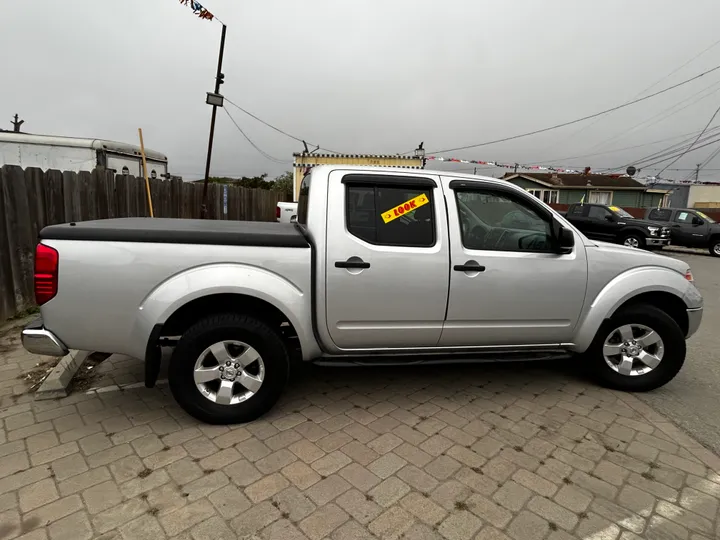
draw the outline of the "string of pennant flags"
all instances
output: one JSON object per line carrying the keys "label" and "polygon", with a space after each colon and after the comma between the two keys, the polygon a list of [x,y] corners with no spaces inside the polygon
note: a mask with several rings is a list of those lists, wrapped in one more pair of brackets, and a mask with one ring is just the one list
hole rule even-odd
{"label": "string of pennant flags", "polygon": [[534,165],[515,163],[503,163],[495,161],[472,160],[432,156],[427,156],[426,159],[435,161],[468,164],[486,165],[486,166],[511,169],[517,169],[554,172],[570,174],[576,174],[585,173],[585,170],[541,165]]}
{"label": "string of pennant flags", "polygon": [[195,0],[180,0],[180,3],[190,7],[195,15],[202,19],[212,21],[215,17],[214,15],[197,1]]}

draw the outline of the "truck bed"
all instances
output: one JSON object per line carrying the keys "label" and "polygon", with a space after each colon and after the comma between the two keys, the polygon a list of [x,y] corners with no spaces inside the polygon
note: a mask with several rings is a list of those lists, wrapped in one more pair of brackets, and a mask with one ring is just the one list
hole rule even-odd
{"label": "truck bed", "polygon": [[287,223],[273,223],[263,222],[153,218],[117,218],[47,226],[40,233],[40,239],[87,241],[220,245],[308,248],[309,244],[295,225]]}

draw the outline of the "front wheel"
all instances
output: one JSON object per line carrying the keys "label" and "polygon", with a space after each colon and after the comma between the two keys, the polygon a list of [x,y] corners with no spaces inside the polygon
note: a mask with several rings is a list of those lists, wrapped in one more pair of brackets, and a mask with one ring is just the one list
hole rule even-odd
{"label": "front wheel", "polygon": [[288,379],[289,367],[288,353],[280,334],[262,321],[246,315],[228,313],[208,317],[195,324],[184,333],[174,351],[169,372],[169,384],[174,397],[183,409],[197,419],[210,424],[232,424],[252,421],[268,411],[278,399]]}
{"label": "front wheel", "polygon": [[641,248],[645,247],[646,242],[642,237],[636,234],[629,234],[623,238],[622,244],[625,246],[635,248]]}
{"label": "front wheel", "polygon": [[712,239],[709,247],[709,251],[711,255],[718,257],[720,257],[720,237],[717,237]]}
{"label": "front wheel", "polygon": [[685,337],[677,323],[666,313],[650,305],[638,305],[622,310],[602,325],[587,353],[590,368],[593,374],[603,385],[620,390],[629,391],[648,391],[662,386],[674,378],[684,363],[686,352]]}

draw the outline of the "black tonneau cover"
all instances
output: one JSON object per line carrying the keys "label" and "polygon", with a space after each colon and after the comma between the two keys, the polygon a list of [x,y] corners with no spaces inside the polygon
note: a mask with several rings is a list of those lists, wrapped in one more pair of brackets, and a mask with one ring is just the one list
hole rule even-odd
{"label": "black tonneau cover", "polygon": [[118,218],[47,226],[40,233],[40,239],[123,242],[165,243],[221,245],[283,247],[296,248],[308,248],[309,244],[294,224],[266,222],[174,219],[159,218]]}

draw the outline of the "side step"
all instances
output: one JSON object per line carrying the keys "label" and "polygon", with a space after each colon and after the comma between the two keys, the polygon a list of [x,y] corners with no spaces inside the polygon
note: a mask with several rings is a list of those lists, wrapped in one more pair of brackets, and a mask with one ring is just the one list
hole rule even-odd
{"label": "side step", "polygon": [[312,363],[319,366],[337,367],[342,366],[399,366],[453,364],[465,364],[532,361],[544,361],[568,359],[572,356],[568,351],[562,350],[544,350],[546,351],[484,352],[479,351],[466,353],[425,354],[407,355],[378,355],[322,357],[315,359]]}

